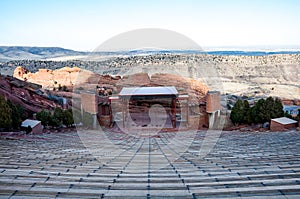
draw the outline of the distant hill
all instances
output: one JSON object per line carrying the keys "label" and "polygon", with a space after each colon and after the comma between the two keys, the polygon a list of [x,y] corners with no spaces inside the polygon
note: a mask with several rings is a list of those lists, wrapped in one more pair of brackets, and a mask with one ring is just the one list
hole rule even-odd
{"label": "distant hill", "polygon": [[0,46],[0,61],[21,60],[44,60],[46,59],[59,57],[68,56],[82,55],[86,54],[85,52],[81,52],[68,49],[66,49],[58,47],[35,47],[15,46]]}
{"label": "distant hill", "polygon": [[45,60],[60,61],[77,60],[92,61],[97,61],[104,59],[121,56],[122,57],[153,55],[172,54],[203,54],[220,55],[255,56],[260,56],[280,54],[300,54],[300,51],[262,51],[245,51],[231,50],[211,51],[189,50],[172,50],[150,49],[138,49],[126,51],[106,52],[88,52],[76,51],[68,49],[57,47],[37,47],[15,46],[0,46],[0,62],[5,62],[15,60]]}

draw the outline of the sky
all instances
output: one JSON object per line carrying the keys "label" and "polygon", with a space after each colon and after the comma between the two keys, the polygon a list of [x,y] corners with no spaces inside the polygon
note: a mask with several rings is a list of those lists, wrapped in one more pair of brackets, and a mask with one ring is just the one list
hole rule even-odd
{"label": "sky", "polygon": [[80,1],[76,0],[0,0],[0,46],[32,46],[61,47],[75,50],[92,51],[102,43],[119,34],[136,29],[147,28],[159,28],[174,31],[184,35],[194,41],[205,49],[222,47],[273,48],[298,48],[300,44],[300,1],[284,0],[280,1],[272,0],[254,0],[250,1],[236,0],[213,0],[209,1],[193,0],[153,0],[149,1],[143,0],[84,0]]}

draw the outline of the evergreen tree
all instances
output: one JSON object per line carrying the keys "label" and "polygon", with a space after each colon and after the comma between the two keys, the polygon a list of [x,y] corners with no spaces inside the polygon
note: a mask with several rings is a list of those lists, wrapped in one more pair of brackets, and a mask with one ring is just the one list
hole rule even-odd
{"label": "evergreen tree", "polygon": [[243,123],[251,124],[252,122],[251,115],[250,106],[248,100],[244,100],[244,116]]}
{"label": "evergreen tree", "polygon": [[282,102],[279,98],[276,98],[274,104],[274,108],[273,112],[272,119],[274,118],[283,117],[284,115],[283,107]]}
{"label": "evergreen tree", "polygon": [[7,103],[11,109],[12,126],[15,129],[19,129],[22,123],[22,116],[24,113],[24,109],[20,106],[17,105],[17,106],[13,104],[9,99],[7,102]]}
{"label": "evergreen tree", "polygon": [[275,105],[274,107],[275,103],[275,102],[273,98],[272,97],[268,97],[265,101],[265,103],[264,108],[265,106],[264,114],[265,122],[270,121],[273,117],[274,119]]}
{"label": "evergreen tree", "polygon": [[0,128],[8,129],[11,128],[12,124],[12,111],[10,107],[7,103],[2,97],[1,95],[0,97]]}
{"label": "evergreen tree", "polygon": [[37,120],[40,120],[42,125],[46,126],[50,125],[48,124],[51,123],[52,117],[51,113],[48,111],[43,109],[43,110],[37,113],[36,116]]}
{"label": "evergreen tree", "polygon": [[248,114],[250,119],[250,123],[249,124],[253,123],[257,123],[257,118],[256,107],[254,106],[250,108]]}
{"label": "evergreen tree", "polygon": [[64,117],[64,112],[61,108],[57,107],[54,109],[53,117],[56,118],[54,119],[62,123],[63,120],[65,116]]}
{"label": "evergreen tree", "polygon": [[68,127],[72,126],[74,123],[73,115],[72,114],[72,110],[70,109],[66,110],[64,110],[64,113],[63,124]]}
{"label": "evergreen tree", "polygon": [[232,109],[231,113],[230,118],[235,125],[237,125],[243,123],[244,119],[245,112],[244,108],[244,104],[242,100],[240,99],[239,98]]}
{"label": "evergreen tree", "polygon": [[233,123],[235,124],[248,123],[248,124],[255,123],[260,123],[269,122],[271,119],[284,116],[290,117],[289,114],[285,114],[283,110],[283,106],[281,100],[278,98],[275,99],[269,96],[266,100],[262,99],[258,100],[258,101],[251,109],[247,100],[243,101],[239,99],[234,106],[231,113],[230,117]]}
{"label": "evergreen tree", "polygon": [[58,118],[53,115],[51,115],[50,118],[49,122],[49,126],[56,127],[61,127],[62,123]]}
{"label": "evergreen tree", "polygon": [[267,121],[266,117],[265,100],[263,99],[261,99],[255,104],[252,115],[255,118],[253,118],[256,124],[257,123],[263,123]]}

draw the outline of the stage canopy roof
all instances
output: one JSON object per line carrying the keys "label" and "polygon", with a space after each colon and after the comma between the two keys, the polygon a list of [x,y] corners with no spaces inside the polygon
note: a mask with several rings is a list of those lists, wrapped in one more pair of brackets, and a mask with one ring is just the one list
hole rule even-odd
{"label": "stage canopy roof", "polygon": [[178,93],[177,89],[173,86],[169,86],[171,87],[124,87],[121,91],[119,95],[120,98],[155,98],[155,97],[159,98],[163,97],[162,98],[168,97],[166,98],[174,98],[178,97]]}

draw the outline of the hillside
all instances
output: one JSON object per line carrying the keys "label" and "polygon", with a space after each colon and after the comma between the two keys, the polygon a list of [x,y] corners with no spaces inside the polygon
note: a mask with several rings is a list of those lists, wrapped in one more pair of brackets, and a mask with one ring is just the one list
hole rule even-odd
{"label": "hillside", "polygon": [[0,46],[0,61],[5,62],[3,61],[18,60],[45,60],[45,59],[61,57],[68,56],[73,56],[86,54],[87,53],[75,51],[58,47],[35,47],[15,46]]}
{"label": "hillside", "polygon": [[[257,95],[269,95],[292,99],[300,99],[300,54],[295,52],[294,54],[265,52],[265,55],[251,55],[243,53],[239,51],[231,51],[227,53],[221,53],[221,55],[215,52],[211,52],[208,54],[192,52],[185,53],[179,51],[175,53],[164,51],[160,54],[155,51],[146,53],[138,51],[132,52],[121,52],[122,56],[116,52],[98,54],[96,53],[87,60],[52,61],[40,60],[17,60],[0,63],[1,74],[12,75],[14,70],[18,65],[26,68],[31,72],[36,72],[40,69],[58,69],[64,67],[79,67],[100,74],[121,75],[121,76],[139,72],[147,72],[150,76],[155,73],[167,73],[178,74],[184,77],[193,78],[199,78],[208,83],[213,80],[217,80],[218,84],[214,85],[209,89],[216,89],[221,90],[225,93],[230,93],[240,95],[254,96]],[[36,52],[31,49],[31,52],[43,56],[43,52],[51,54],[50,50]],[[67,51],[63,53],[71,55],[74,51]],[[88,56],[86,54],[81,56]]]}
{"label": "hillside", "polygon": [[265,51],[257,50],[259,51],[224,50],[212,51],[190,50],[175,50],[147,49],[139,49],[127,51],[105,52],[88,52],[76,51],[68,49],[57,47],[40,47],[18,46],[0,46],[0,62],[5,62],[15,60],[33,60],[64,61],[74,60],[91,61],[97,61],[110,58],[123,57],[141,56],[154,55],[175,54],[180,55],[194,55],[205,54],[214,55],[229,56],[233,55],[242,56],[260,56],[271,55],[294,54],[300,54],[300,51],[293,50],[285,51],[279,50],[269,51]]}

